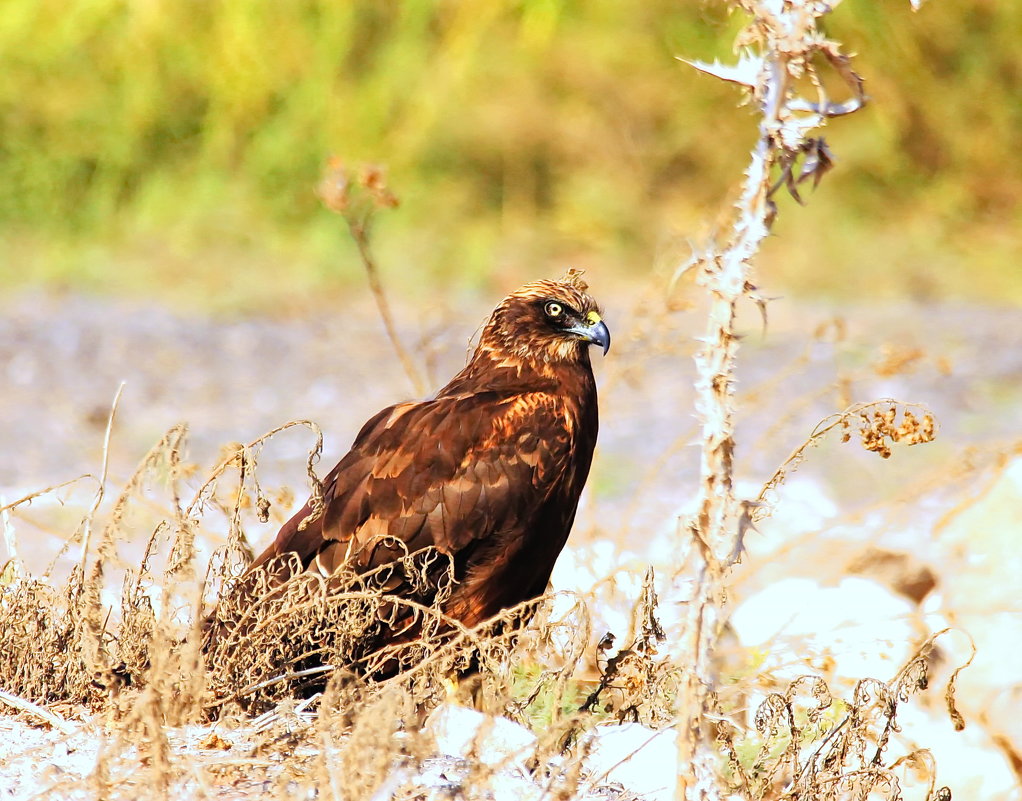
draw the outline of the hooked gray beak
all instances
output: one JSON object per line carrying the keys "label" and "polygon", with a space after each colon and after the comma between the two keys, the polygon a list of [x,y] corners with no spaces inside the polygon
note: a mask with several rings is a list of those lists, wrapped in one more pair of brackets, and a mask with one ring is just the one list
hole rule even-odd
{"label": "hooked gray beak", "polygon": [[592,311],[587,314],[586,319],[588,325],[580,324],[569,330],[578,335],[585,341],[591,344],[595,344],[602,347],[605,356],[609,350],[611,342],[611,336],[609,330],[597,312]]}

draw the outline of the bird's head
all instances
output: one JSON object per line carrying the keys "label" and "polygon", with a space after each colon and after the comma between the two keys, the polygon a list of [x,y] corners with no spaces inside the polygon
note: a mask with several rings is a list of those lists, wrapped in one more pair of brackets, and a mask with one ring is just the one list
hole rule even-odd
{"label": "bird's head", "polygon": [[562,280],[542,280],[527,284],[511,294],[496,307],[482,333],[479,347],[495,358],[516,358],[539,365],[572,362],[588,363],[588,346],[597,345],[607,352],[611,341],[609,330],[602,320],[598,304],[586,291],[586,285],[575,276]]}

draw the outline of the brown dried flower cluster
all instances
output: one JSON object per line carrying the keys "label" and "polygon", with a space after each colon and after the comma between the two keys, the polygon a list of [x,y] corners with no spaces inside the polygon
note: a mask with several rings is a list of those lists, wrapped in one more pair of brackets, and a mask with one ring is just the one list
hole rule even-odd
{"label": "brown dried flower cluster", "polygon": [[396,208],[400,201],[387,185],[385,169],[379,165],[365,164],[350,168],[339,158],[335,156],[328,160],[323,176],[316,192],[326,207],[332,211],[344,215],[364,213],[371,210]]}
{"label": "brown dried flower cluster", "polygon": [[[875,409],[871,415],[864,412],[859,415],[859,433],[863,447],[886,458],[891,456],[891,445],[895,443],[914,445],[934,441],[936,429],[934,417],[928,411],[918,418],[909,408],[904,411],[899,425],[897,420],[898,412],[896,407],[892,406],[884,410]],[[842,440],[847,442],[851,438],[849,418],[845,418],[842,424],[845,430]]]}

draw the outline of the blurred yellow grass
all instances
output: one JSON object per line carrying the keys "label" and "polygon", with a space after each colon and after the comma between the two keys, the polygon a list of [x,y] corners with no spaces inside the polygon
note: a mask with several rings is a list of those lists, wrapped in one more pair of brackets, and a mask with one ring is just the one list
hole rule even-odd
{"label": "blurred yellow grass", "polygon": [[[182,300],[215,297],[220,305],[265,307],[284,291],[309,298],[358,275],[357,262],[336,221],[320,210],[313,189],[326,156],[385,163],[404,204],[384,221],[377,245],[382,262],[412,290],[424,283],[476,284],[571,261],[623,273],[676,263],[738,179],[733,167],[753,137],[752,119],[732,111],[738,94],[674,61],[674,56],[727,59],[739,20],[714,3],[530,0],[501,4],[487,0],[302,2],[119,0],[15,0],[0,15],[0,183],[0,280],[7,284],[57,283],[103,291],[168,292]],[[791,291],[826,293],[848,288],[840,274],[855,271],[865,294],[1021,299],[1019,219],[1022,173],[1014,143],[1022,129],[1016,32],[1022,28],[1022,7],[1015,3],[928,3],[916,14],[905,3],[845,3],[834,13],[834,26],[858,60],[874,105],[832,133],[837,166],[804,215],[785,215],[761,266],[767,282]]]}

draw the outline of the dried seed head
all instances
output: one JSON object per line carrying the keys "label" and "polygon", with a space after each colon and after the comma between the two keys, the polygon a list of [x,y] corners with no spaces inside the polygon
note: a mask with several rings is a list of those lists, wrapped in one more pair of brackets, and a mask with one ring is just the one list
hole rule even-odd
{"label": "dried seed head", "polygon": [[268,522],[269,518],[269,513],[271,506],[271,502],[264,496],[260,495],[257,499],[258,518],[260,522]]}
{"label": "dried seed head", "polygon": [[337,213],[343,214],[350,207],[350,176],[342,161],[337,157],[331,157],[328,161],[322,178],[317,189],[317,194],[328,209]]}
{"label": "dried seed head", "polygon": [[387,185],[385,168],[379,165],[366,164],[353,168],[347,167],[342,160],[332,156],[328,161],[317,189],[317,194],[328,209],[349,218],[358,218],[371,215],[373,210],[394,208],[399,205],[399,200]]}
{"label": "dried seed head", "polygon": [[383,166],[367,164],[361,167],[359,177],[359,184],[369,192],[373,205],[379,208],[396,208],[399,204],[399,200],[389,189],[386,182],[386,173]]}
{"label": "dried seed head", "polygon": [[[920,419],[909,409],[904,410],[900,424],[897,419],[898,411],[897,406],[891,406],[883,410],[876,409],[871,416],[865,413],[859,413],[859,433],[864,449],[880,454],[884,458],[891,456],[891,444],[895,442],[909,446],[934,441],[936,425],[932,414],[926,411]],[[847,431],[843,441],[847,441]]]}

